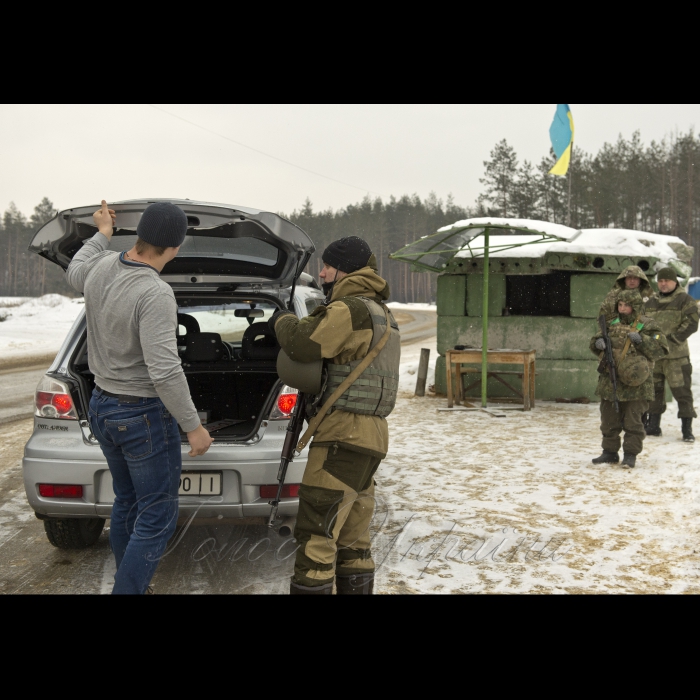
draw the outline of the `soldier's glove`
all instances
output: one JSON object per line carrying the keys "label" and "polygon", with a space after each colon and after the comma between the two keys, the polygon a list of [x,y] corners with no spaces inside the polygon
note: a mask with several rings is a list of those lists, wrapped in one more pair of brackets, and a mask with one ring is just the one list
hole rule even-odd
{"label": "soldier's glove", "polygon": [[281,316],[285,315],[290,314],[296,317],[296,316],[292,311],[288,310],[278,310],[272,315],[268,321],[268,326],[273,333],[275,332],[275,325],[277,321]]}
{"label": "soldier's glove", "polygon": [[629,334],[629,338],[634,345],[638,345],[642,343],[642,335],[636,332],[633,332]]}
{"label": "soldier's glove", "polygon": [[604,351],[606,347],[606,343],[604,339],[600,338],[596,340],[595,345],[596,349],[600,351]]}

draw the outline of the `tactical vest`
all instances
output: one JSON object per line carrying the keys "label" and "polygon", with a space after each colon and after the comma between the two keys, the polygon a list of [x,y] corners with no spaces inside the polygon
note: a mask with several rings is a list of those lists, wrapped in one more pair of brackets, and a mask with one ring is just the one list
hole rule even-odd
{"label": "tactical vest", "polygon": [[[332,410],[341,410],[352,413],[385,417],[391,413],[396,403],[399,379],[400,349],[400,336],[398,326],[390,310],[387,309],[391,329],[389,338],[386,344],[373,361],[335,403]],[[327,385],[318,405],[322,405],[362,360],[362,358],[344,365],[327,363]],[[386,331],[386,319],[382,305],[365,297],[355,297],[364,302],[371,316],[373,325],[373,334],[370,350],[375,347]]]}
{"label": "tactical vest", "polygon": [[[656,296],[647,304],[647,314],[659,324],[663,333],[667,338],[678,330],[686,318],[686,311],[688,307],[692,308],[696,302],[679,286],[672,294],[666,297]],[[689,357],[690,353],[687,339],[681,343],[669,343],[669,352],[666,359],[676,359]]]}

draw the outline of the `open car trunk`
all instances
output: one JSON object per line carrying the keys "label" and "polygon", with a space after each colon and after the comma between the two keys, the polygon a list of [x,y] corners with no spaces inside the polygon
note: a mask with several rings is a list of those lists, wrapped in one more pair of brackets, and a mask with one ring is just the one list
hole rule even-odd
{"label": "open car trunk", "polygon": [[[183,366],[193,401],[203,423],[208,428],[215,442],[246,442],[254,438],[262,422],[269,414],[281,385],[276,369],[276,360],[255,360],[257,361],[199,362],[195,368],[192,363]],[[87,416],[89,399],[95,384],[94,376],[88,368],[86,337],[69,365],[71,372],[80,384],[79,398],[82,415]],[[186,434],[181,430],[181,438],[186,442]]]}
{"label": "open car trunk", "polygon": [[[267,318],[293,296],[294,286],[315,248],[307,234],[294,224],[277,214],[240,206],[185,200],[139,199],[109,204],[117,215],[109,249],[115,252],[129,250],[137,240],[136,232],[144,210],[155,201],[167,201],[181,208],[187,217],[188,228],[178,256],[165,265],[160,277],[175,289],[179,307],[177,344],[192,398],[202,421],[216,441],[246,442],[255,438],[262,420],[269,415],[281,384],[276,372],[276,355],[279,349],[275,339],[266,337]],[[91,217],[98,205],[62,210],[35,234],[28,249],[65,269],[84,242],[98,232]],[[88,366],[86,337],[71,360],[70,369],[80,386],[77,398],[81,419],[87,418],[89,398],[96,381]],[[217,357],[207,357],[213,349]]]}
{"label": "open car trunk", "polygon": [[259,367],[237,367],[224,371],[209,371],[205,368],[185,371],[193,401],[205,426],[209,426],[212,437],[217,441],[245,441],[254,437],[262,419],[268,415],[277,394],[280,383],[274,362],[261,362]]}

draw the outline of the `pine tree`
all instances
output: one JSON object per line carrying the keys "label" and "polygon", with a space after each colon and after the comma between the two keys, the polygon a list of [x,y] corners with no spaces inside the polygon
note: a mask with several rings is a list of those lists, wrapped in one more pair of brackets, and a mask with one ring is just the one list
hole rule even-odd
{"label": "pine tree", "polygon": [[491,152],[489,161],[484,161],[485,175],[479,180],[485,187],[485,191],[481,196],[482,201],[491,205],[490,211],[495,215],[508,218],[513,215],[515,211],[514,199],[518,174],[518,160],[514,149],[504,139],[496,145]]}

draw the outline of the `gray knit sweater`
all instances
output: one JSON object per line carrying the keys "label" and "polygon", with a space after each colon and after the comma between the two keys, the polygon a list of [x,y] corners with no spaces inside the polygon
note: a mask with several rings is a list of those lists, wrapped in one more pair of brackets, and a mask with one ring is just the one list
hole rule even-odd
{"label": "gray knit sweater", "polygon": [[160,278],[158,271],[147,265],[121,260],[119,253],[108,251],[109,240],[102,234],[98,233],[87,241],[73,259],[67,270],[67,280],[72,287],[85,295],[88,336],[88,364],[99,387],[112,393],[144,397],[159,397],[186,433],[196,429],[200,423],[178,355],[176,342],[177,322],[177,306],[172,288]]}

